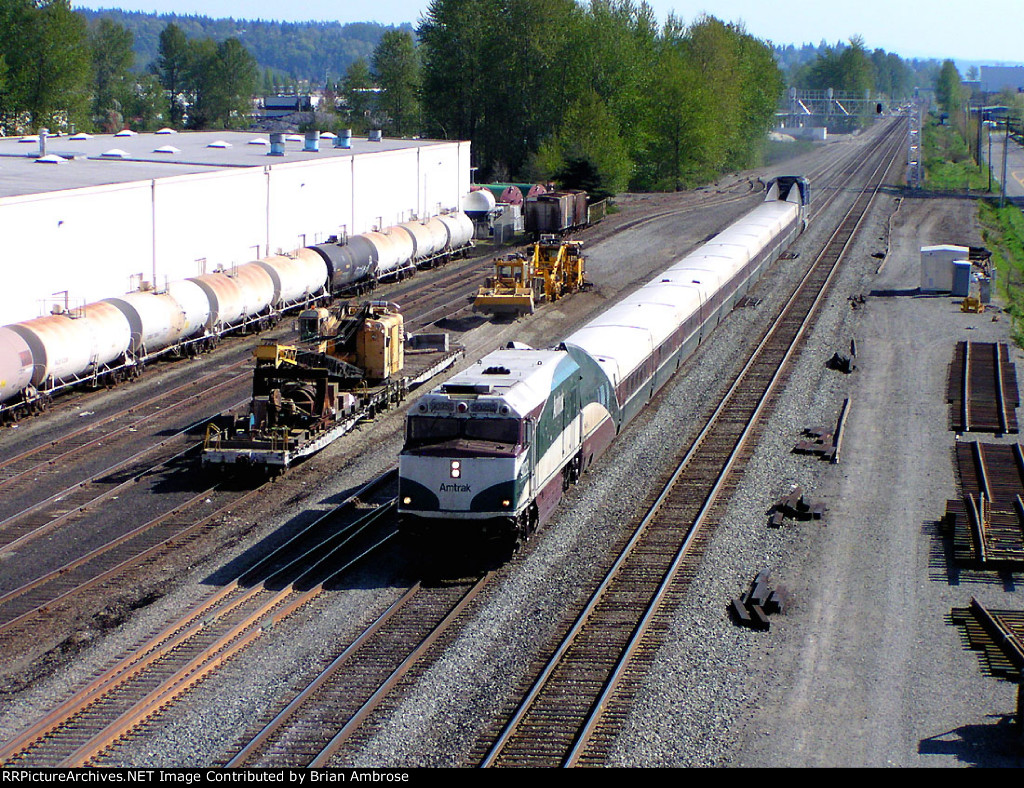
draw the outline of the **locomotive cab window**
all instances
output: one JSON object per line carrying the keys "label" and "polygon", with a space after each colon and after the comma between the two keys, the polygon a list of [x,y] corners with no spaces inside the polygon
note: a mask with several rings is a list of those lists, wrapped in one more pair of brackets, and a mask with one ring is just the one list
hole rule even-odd
{"label": "locomotive cab window", "polygon": [[501,419],[479,418],[462,419],[437,417],[410,416],[408,420],[407,446],[426,446],[460,439],[484,441],[514,445],[522,443],[520,422],[515,419]]}

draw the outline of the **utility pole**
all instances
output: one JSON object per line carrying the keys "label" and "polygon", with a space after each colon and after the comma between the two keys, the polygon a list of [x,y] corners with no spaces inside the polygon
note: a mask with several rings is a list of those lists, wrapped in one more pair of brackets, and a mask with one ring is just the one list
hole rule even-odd
{"label": "utility pole", "polygon": [[1006,191],[1007,166],[1009,131],[1009,115],[1005,118],[1006,128],[1004,142],[1002,177],[1001,187],[1000,206],[1001,210],[1005,205]]}

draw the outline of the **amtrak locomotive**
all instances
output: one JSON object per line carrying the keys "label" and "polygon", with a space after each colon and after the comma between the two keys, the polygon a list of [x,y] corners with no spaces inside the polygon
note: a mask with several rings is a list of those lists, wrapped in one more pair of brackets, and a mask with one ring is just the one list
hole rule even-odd
{"label": "amtrak locomotive", "polygon": [[493,352],[422,397],[408,412],[405,445],[399,458],[399,516],[402,530],[419,543],[478,537],[516,544],[550,516],[565,489],[587,469],[755,282],[765,266],[775,260],[803,229],[811,191],[805,177],[787,176],[771,181],[763,204],[551,349],[541,350],[515,346]]}

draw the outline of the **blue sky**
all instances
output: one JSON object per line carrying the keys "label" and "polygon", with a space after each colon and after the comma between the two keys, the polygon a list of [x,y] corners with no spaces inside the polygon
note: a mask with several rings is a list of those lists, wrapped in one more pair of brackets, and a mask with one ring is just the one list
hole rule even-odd
{"label": "blue sky", "polygon": [[[704,11],[726,21],[742,21],[751,35],[778,43],[834,42],[860,34],[870,50],[879,47],[907,58],[928,57],[995,63],[1024,62],[1024,0],[987,0],[980,7],[960,0],[837,0],[788,0],[779,4],[761,0],[648,0],[660,21],[673,11],[687,23]],[[273,0],[119,0],[96,2],[72,0],[72,5],[93,8],[110,7],[160,13],[195,13],[223,17],[299,20],[376,21],[388,24],[416,23],[429,0],[375,0],[369,3],[350,0],[303,0],[299,4]]]}

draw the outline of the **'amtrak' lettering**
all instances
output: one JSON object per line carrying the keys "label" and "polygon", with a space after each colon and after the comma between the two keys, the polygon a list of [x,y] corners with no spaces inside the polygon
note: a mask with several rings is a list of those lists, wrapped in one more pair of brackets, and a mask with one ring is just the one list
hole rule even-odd
{"label": "'amtrak' lettering", "polygon": [[471,486],[467,484],[449,483],[442,483],[439,488],[439,492],[471,492]]}

